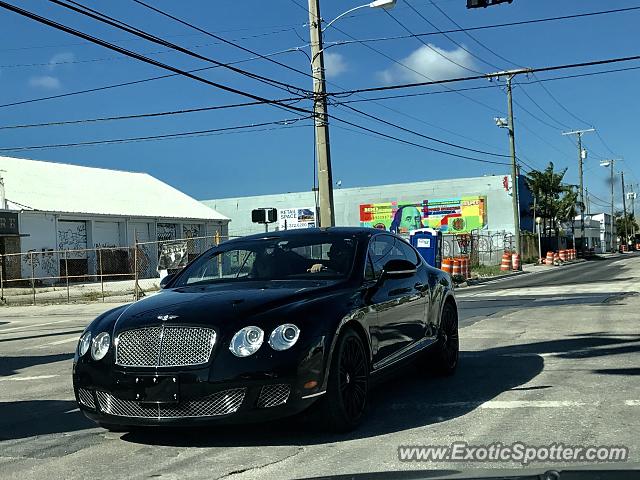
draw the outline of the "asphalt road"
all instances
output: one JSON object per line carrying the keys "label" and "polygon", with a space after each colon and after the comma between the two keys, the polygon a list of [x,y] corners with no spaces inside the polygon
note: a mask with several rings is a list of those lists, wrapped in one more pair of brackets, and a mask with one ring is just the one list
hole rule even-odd
{"label": "asphalt road", "polygon": [[[459,371],[451,378],[432,378],[415,367],[373,390],[367,422],[355,432],[341,436],[322,433],[313,422],[295,419],[266,425],[189,430],[161,430],[121,434],[107,432],[95,426],[77,411],[70,385],[72,352],[83,327],[109,304],[41,307],[0,308],[0,478],[219,478],[223,477],[279,479],[362,472],[437,469],[451,473],[478,469],[515,468],[520,465],[508,463],[448,462],[399,462],[398,445],[443,445],[462,440],[474,445],[520,441],[543,446],[555,441],[575,445],[628,445],[631,465],[639,466],[640,455],[640,332],[638,328],[640,305],[640,257],[629,255],[526,274],[459,290],[462,353]],[[551,464],[542,462],[531,466],[540,469]]]}

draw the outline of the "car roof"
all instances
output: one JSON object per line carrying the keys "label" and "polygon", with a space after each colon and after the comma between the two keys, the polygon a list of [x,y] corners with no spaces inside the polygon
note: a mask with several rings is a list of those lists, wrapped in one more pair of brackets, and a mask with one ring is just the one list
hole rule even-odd
{"label": "car roof", "polygon": [[[297,238],[301,236],[316,235],[320,236],[330,234],[347,235],[356,237],[360,240],[368,238],[373,235],[385,233],[384,231],[378,229],[361,227],[328,227],[326,228],[306,228],[268,232],[231,239],[230,242],[240,242],[256,240]],[[386,232],[388,235],[391,232]]]}

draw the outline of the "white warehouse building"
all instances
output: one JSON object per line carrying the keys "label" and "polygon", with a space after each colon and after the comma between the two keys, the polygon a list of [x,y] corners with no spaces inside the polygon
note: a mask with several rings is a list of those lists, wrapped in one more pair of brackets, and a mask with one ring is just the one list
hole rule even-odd
{"label": "white warehouse building", "polygon": [[[149,242],[200,237],[227,236],[229,218],[148,174],[6,157],[0,157],[0,255],[24,252],[20,273],[16,265],[4,265],[5,278],[29,278],[32,274],[28,254],[42,257],[42,261],[34,262],[35,277],[56,277],[63,269],[61,252],[68,251],[65,261],[72,261],[76,271],[91,275],[95,273],[96,263],[84,249],[133,246],[135,242]],[[150,253],[148,269],[152,273],[157,265],[157,244],[154,253]]]}

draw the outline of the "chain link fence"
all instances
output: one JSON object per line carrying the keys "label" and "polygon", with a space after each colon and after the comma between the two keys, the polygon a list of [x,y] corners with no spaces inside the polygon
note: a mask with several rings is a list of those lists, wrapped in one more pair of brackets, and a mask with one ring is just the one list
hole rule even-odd
{"label": "chain link fence", "polygon": [[[442,254],[443,258],[449,257],[468,256],[472,265],[494,266],[500,264],[504,251],[515,251],[516,238],[512,232],[504,231],[474,231],[469,234],[459,235],[443,235]],[[539,258],[537,236],[530,234],[521,233],[522,261],[535,261]]]}
{"label": "chain link fence", "polygon": [[229,236],[210,236],[148,242],[138,242],[132,247],[106,247],[87,249],[43,250],[0,255],[0,303],[11,305],[43,304],[100,301],[124,302],[138,299],[148,293],[158,290],[162,270],[173,271],[171,264],[179,260],[180,268],[211,247],[229,239]]}

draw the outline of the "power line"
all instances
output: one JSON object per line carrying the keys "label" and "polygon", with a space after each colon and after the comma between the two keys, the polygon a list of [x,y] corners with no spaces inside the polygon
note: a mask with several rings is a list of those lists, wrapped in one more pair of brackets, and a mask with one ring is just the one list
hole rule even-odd
{"label": "power line", "polygon": [[[366,48],[382,56],[388,60],[391,61],[416,74],[433,82],[431,78],[400,61],[390,56],[378,49],[356,39],[351,35],[334,25],[331,27],[354,41],[354,43],[361,43]],[[498,111],[498,110],[476,99],[467,96],[462,93],[457,93],[462,97],[487,109],[494,113]],[[307,7],[303,6],[295,0],[289,0],[295,5],[309,14]],[[341,42],[336,42],[325,46],[325,50],[333,45],[341,44]],[[409,36],[404,38],[412,38],[413,35]],[[447,85],[442,88],[448,89]]]}
{"label": "power line", "polygon": [[[240,40],[294,31],[298,24],[287,24],[285,25],[275,25],[259,27],[248,27],[235,29],[223,30],[214,33],[220,34],[254,30],[271,29],[279,29],[273,31],[239,38],[234,40]],[[36,49],[59,48],[63,48],[77,46],[84,46],[91,45],[91,42],[75,42],[73,43],[39,45],[5,48],[0,49],[0,52],[19,51]],[[109,40],[115,43],[128,43],[142,41],[141,39],[134,39],[129,38],[125,39],[117,39]],[[166,38],[191,37],[201,36],[197,34],[175,34],[171,35],[166,35]]]}
{"label": "power line", "polygon": [[387,139],[390,139],[397,142],[413,146],[430,151],[431,151],[458,158],[465,159],[477,162],[500,165],[509,165],[506,163],[493,161],[476,158],[445,151],[437,149],[406,140],[365,127],[339,118],[333,115],[330,115],[331,118],[345,124]]}
{"label": "power line", "polygon": [[[351,41],[345,41],[333,42],[332,44],[339,44],[343,45],[355,43],[371,43],[375,42],[399,40],[411,38],[453,33],[466,32],[507,27],[556,21],[594,16],[608,14],[640,10],[640,6],[617,9],[562,16],[503,23],[472,27],[421,33],[408,35],[389,36],[363,39],[354,39]],[[305,9],[307,8],[297,4],[301,8]],[[290,0],[294,3],[296,1]]]}
{"label": "power line", "polygon": [[9,152],[47,149],[77,147],[115,144],[176,138],[199,136],[206,134],[243,130],[271,125],[275,125],[286,126],[302,120],[308,119],[312,117],[299,117],[295,118],[268,122],[258,123],[204,130],[200,130],[158,135],[122,138],[103,140],[58,144],[0,148],[0,152]]}
{"label": "power line", "polygon": [[217,35],[201,28],[193,24],[172,15],[160,9],[150,5],[140,0],[131,0],[134,2],[144,7],[162,15],[199,32],[203,34],[216,39],[224,43],[254,55],[260,56],[263,59],[287,69],[314,79],[313,75],[268,57],[264,56],[254,51]]}
{"label": "power line", "polygon": [[[500,70],[500,67],[497,66],[477,55],[455,40],[450,36],[446,33],[442,32],[436,25],[429,20],[407,0],[405,0],[405,4],[417,15],[424,21],[438,32],[440,33],[451,42],[470,55],[475,58],[496,70]],[[452,19],[445,14],[449,20],[455,24]],[[435,4],[432,5],[439,9],[443,13]]]}
{"label": "power line", "polygon": [[[134,85],[169,78],[182,76],[181,74],[175,73],[137,80],[108,85],[60,94],[17,101],[4,104],[0,104],[0,108],[20,105],[55,99],[107,90],[121,87]],[[192,73],[218,68],[217,65],[188,70],[185,72]],[[227,63],[227,65],[238,64],[254,60],[259,57],[254,57]],[[294,48],[271,53],[266,55],[277,55],[298,50]]]}
{"label": "power line", "polygon": [[[457,22],[442,9],[432,0],[430,0],[431,5],[435,8],[453,24],[457,27],[468,37],[475,43],[506,63],[515,65],[521,68],[521,66],[511,60],[507,59],[476,39],[476,38],[469,33],[469,31],[460,26]],[[501,68],[488,64],[498,70]]]}
{"label": "power line", "polygon": [[[52,62],[13,64],[0,65],[0,68],[24,68],[48,66],[70,65],[102,62],[128,60],[128,58],[117,55],[114,56],[65,61],[56,62]],[[153,50],[155,51],[138,52],[144,55],[154,55],[173,52],[173,49]],[[190,46],[192,48],[202,48],[214,45],[219,45],[223,42],[208,42],[210,43],[195,44]],[[272,54],[264,54],[250,58],[253,60],[261,58],[265,56],[274,55]],[[242,37],[236,40],[255,38],[257,36],[249,36],[247,37]],[[287,52],[296,51],[296,47],[279,52]],[[259,36],[264,36],[268,34],[263,34]],[[239,62],[233,62],[234,64]]]}
{"label": "power line", "polygon": [[[452,59],[435,48],[423,40],[419,37],[415,37],[421,44],[448,61],[457,66],[472,73],[476,73],[480,74],[481,72],[468,67]],[[383,11],[392,19],[402,28],[410,34],[413,35],[415,34],[399,20],[388,10]],[[409,2],[407,5],[410,6]]]}
{"label": "power line", "polygon": [[231,93],[233,93],[250,98],[254,100],[261,101],[277,107],[307,114],[311,114],[312,112],[301,108],[279,103],[278,101],[266,99],[266,98],[206,79],[188,72],[141,55],[105,41],[48,19],[0,0],[0,7],[14,12],[43,24],[87,40],[107,48],[137,59],[144,62],[195,80]]}
{"label": "power line", "polygon": [[[116,116],[79,119],[75,120],[55,121],[31,124],[24,124],[0,126],[0,130],[32,128],[39,127],[57,126],[114,121],[169,116],[208,111],[235,108],[258,105],[262,105],[266,102],[258,101],[247,102],[195,108],[166,111]],[[279,99],[278,102],[296,102],[301,100],[297,98]]]}
{"label": "power line", "polygon": [[501,154],[474,149],[466,147],[425,135],[402,126],[385,120],[357,109],[348,105],[341,105],[366,117],[412,134],[438,143],[476,153],[498,157],[509,158],[509,155]]}
{"label": "power line", "polygon": [[[338,93],[328,93],[328,95],[342,95],[402,89],[433,85],[439,85],[464,81],[483,79],[488,79],[504,75],[504,72],[495,73],[464,77],[460,77],[438,80],[433,80],[426,82],[417,82],[393,85],[373,87],[349,90]],[[622,57],[576,63],[534,68],[529,68],[521,71],[513,71],[510,73],[529,73],[555,71],[566,69],[578,68],[624,62],[640,60],[640,55],[633,55],[635,56]]]}
{"label": "power line", "polygon": [[[212,63],[220,67],[226,68],[234,72],[276,87],[285,89],[288,91],[296,90],[304,93],[308,93],[308,91],[290,84],[282,82],[260,75],[223,63],[209,57],[204,56],[141,30],[126,23],[83,5],[72,0],[67,3],[60,0],[49,0],[50,2],[114,27],[154,43],[162,45],[198,59]],[[73,6],[77,4],[80,8]],[[112,44],[110,45],[120,48]]]}
{"label": "power line", "polygon": [[[563,129],[561,128],[569,129],[569,126],[565,125],[558,121],[544,110],[528,93],[524,88],[521,88],[521,92],[542,112],[552,121],[556,123],[556,125],[552,125],[549,123],[541,119],[526,109],[514,99],[514,103],[520,108],[537,120],[553,129]],[[515,84],[518,85],[522,87],[522,84]]]}

